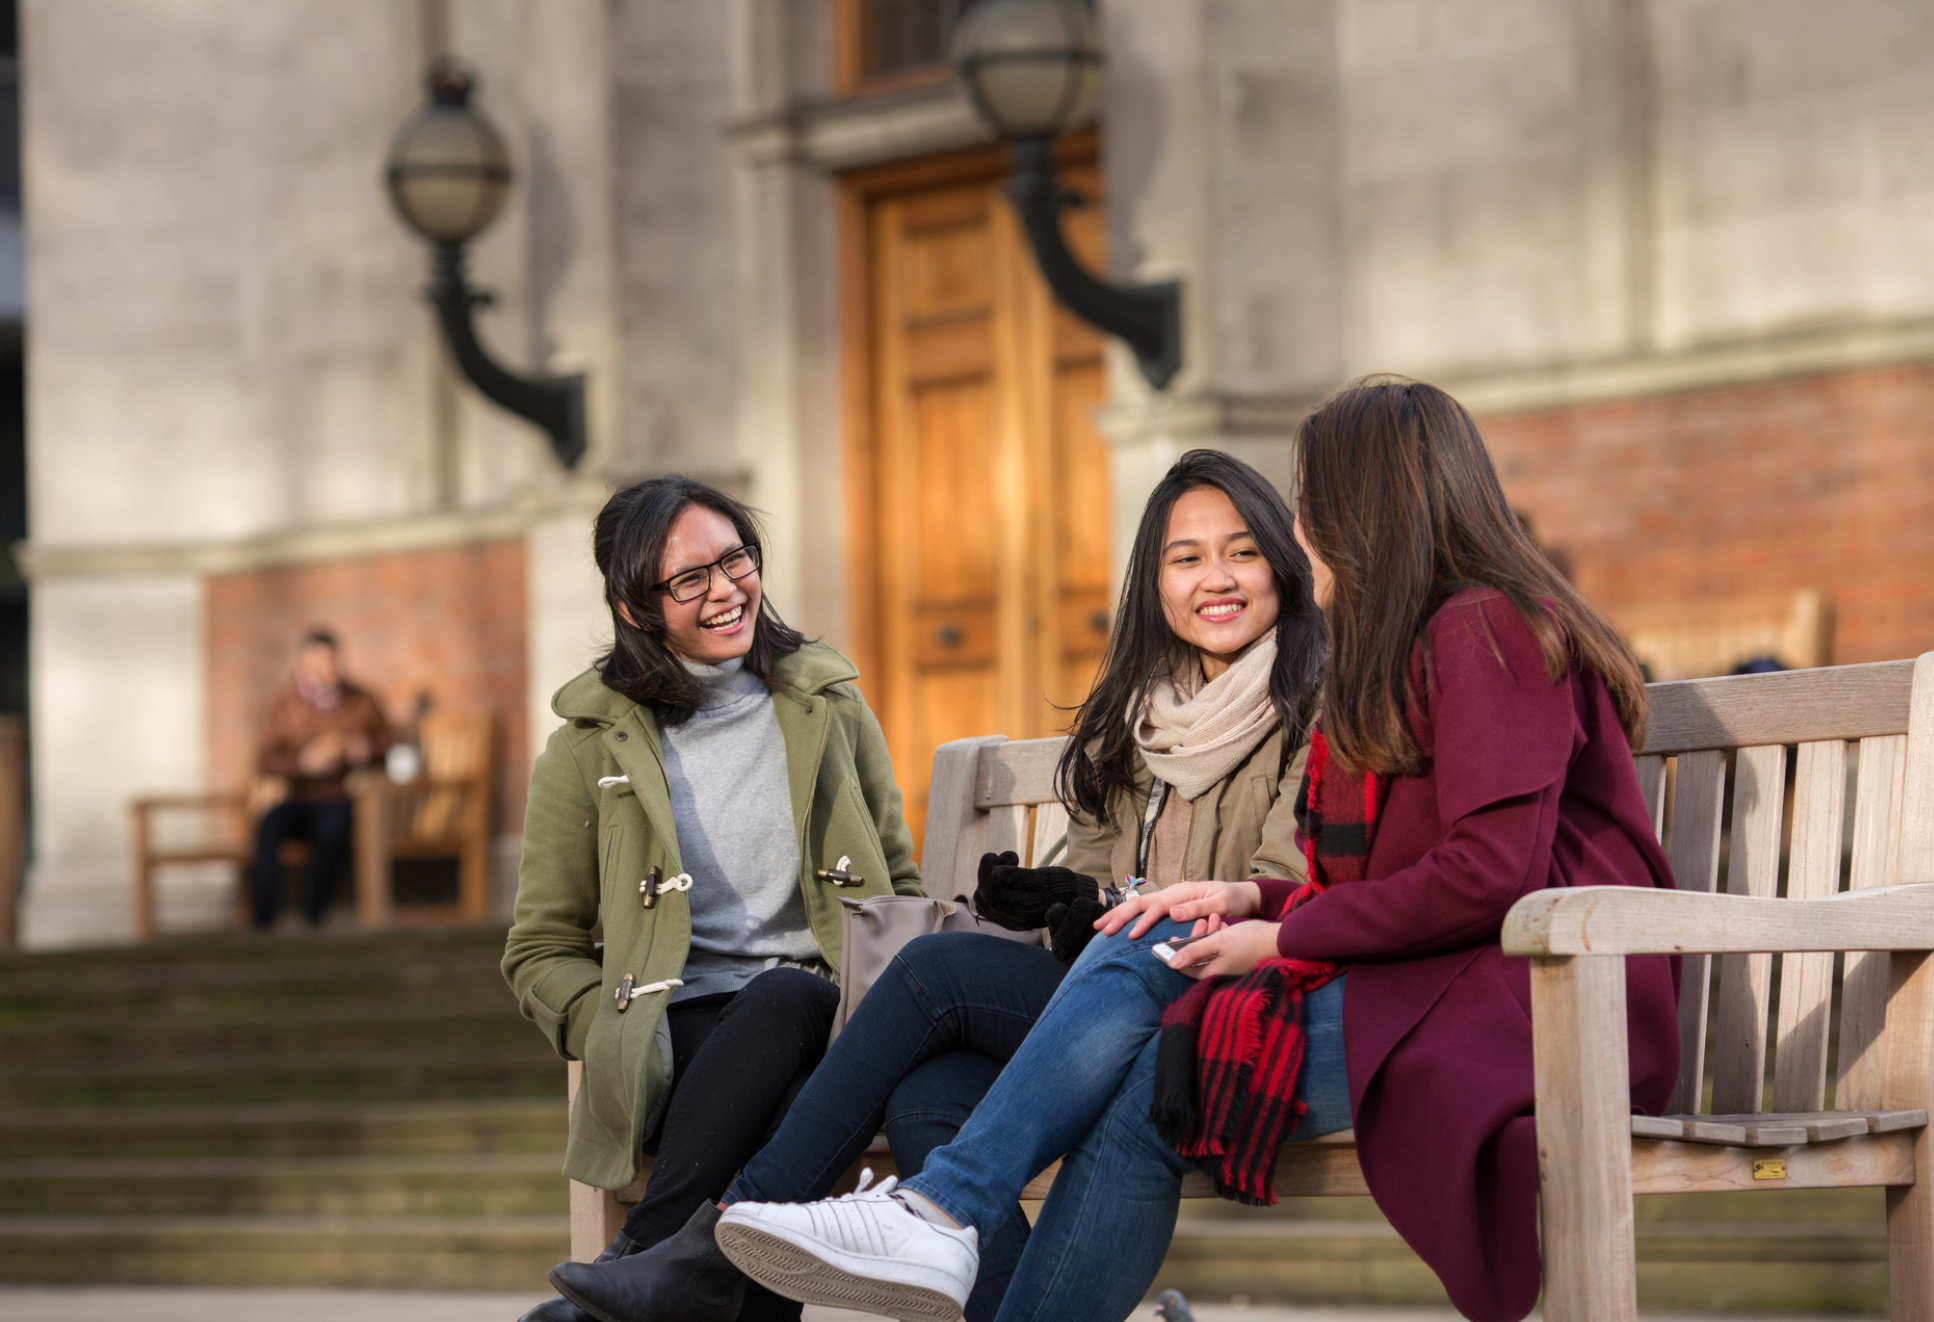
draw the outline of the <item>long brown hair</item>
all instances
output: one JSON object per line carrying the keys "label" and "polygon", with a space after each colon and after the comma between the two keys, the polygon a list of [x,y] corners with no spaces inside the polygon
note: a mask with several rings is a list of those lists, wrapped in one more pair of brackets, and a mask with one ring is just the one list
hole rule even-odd
{"label": "long brown hair", "polygon": [[[1508,504],[1475,423],[1466,410],[1444,391],[1403,377],[1361,378],[1331,398],[1305,420],[1298,433],[1299,517],[1302,533],[1335,579],[1328,611],[1331,641],[1321,723],[1332,749],[1349,764],[1395,775],[1421,771],[1424,757],[1405,720],[1413,651],[1428,644],[1424,626],[1446,596],[1468,587],[1494,588],[1519,611],[1539,642],[1550,678],[1557,681],[1574,662],[1602,676],[1633,747],[1642,742],[1648,709],[1637,662],[1615,632],[1590,608],[1531,540]],[[1433,674],[1426,650],[1425,676]]]}

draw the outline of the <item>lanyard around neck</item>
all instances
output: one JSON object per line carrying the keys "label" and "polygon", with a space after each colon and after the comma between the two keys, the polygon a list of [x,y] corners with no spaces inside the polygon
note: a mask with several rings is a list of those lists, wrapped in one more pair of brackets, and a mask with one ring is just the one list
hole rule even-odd
{"label": "lanyard around neck", "polygon": [[1170,785],[1158,777],[1152,781],[1141,828],[1136,859],[1136,872],[1138,877],[1146,877],[1154,830],[1170,790]]}

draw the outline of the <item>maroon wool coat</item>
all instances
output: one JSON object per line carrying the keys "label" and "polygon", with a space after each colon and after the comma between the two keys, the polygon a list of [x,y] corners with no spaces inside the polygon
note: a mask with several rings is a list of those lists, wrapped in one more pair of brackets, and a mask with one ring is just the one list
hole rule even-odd
{"label": "maroon wool coat", "polygon": [[[1534,1306],[1540,1283],[1528,960],[1504,957],[1499,942],[1502,918],[1516,899],[1543,887],[1601,884],[1673,886],[1638,787],[1631,754],[1603,681],[1576,667],[1553,683],[1531,629],[1506,599],[1491,590],[1468,590],[1451,597],[1427,623],[1433,661],[1428,685],[1421,651],[1413,663],[1409,726],[1430,761],[1421,774],[1392,779],[1362,880],[1334,888],[1284,916],[1277,944],[1285,956],[1346,963],[1344,1046],[1360,1165],[1376,1203],[1405,1240],[1435,1270],[1459,1312],[1478,1322],[1515,1322]],[[1634,1110],[1659,1113],[1678,1073],[1677,962],[1656,955],[1627,959],[1630,1072]],[[1274,917],[1294,883],[1264,881],[1265,913]]]}

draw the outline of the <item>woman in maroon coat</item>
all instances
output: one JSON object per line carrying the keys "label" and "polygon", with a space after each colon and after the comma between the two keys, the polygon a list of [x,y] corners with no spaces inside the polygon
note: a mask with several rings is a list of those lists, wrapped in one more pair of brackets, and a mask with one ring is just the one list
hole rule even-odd
{"label": "woman in maroon coat", "polygon": [[[1298,439],[1301,498],[1297,526],[1331,624],[1332,654],[1298,814],[1311,882],[1190,882],[1124,903],[1097,922],[1101,931],[962,1133],[906,1185],[803,1206],[737,1204],[720,1225],[720,1245],[755,1278],[797,1299],[863,1304],[902,1317],[944,1316],[958,1277],[972,1280],[978,1219],[1054,1157],[1068,1156],[999,1314],[1007,1319],[1121,1318],[1151,1282],[1172,1226],[1186,1157],[1205,1161],[1228,1196],[1268,1202],[1276,1143],[1339,1126],[1345,1096],[1366,1183],[1392,1224],[1437,1273],[1458,1310],[1479,1322],[1523,1318],[1538,1296],[1537,1190],[1528,965],[1501,954],[1500,924],[1514,901],[1545,886],[1671,884],[1632,766],[1645,721],[1644,690],[1630,653],[1531,543],[1508,507],[1473,420],[1449,395],[1416,381],[1374,378],[1349,387],[1306,420]],[[1627,961],[1631,1097],[1642,1112],[1662,1109],[1677,1072],[1676,967],[1662,956]],[[1148,946],[1194,936],[1169,968]]]}

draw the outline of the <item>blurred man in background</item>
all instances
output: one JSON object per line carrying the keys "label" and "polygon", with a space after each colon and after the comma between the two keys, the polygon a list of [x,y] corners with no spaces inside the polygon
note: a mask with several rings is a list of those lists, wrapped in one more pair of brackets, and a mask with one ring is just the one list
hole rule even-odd
{"label": "blurred man in background", "polygon": [[298,646],[292,683],[274,701],[267,719],[258,762],[259,772],[278,781],[279,800],[264,812],[257,826],[250,878],[252,917],[256,929],[267,929],[275,919],[280,887],[279,848],[288,839],[306,840],[311,845],[309,888],[305,912],[312,925],[320,923],[348,858],[351,836],[351,805],[345,781],[350,772],[382,761],[391,736],[380,703],[369,691],[343,678],[337,638],[325,628],[308,631]]}

